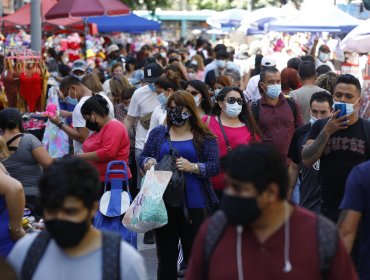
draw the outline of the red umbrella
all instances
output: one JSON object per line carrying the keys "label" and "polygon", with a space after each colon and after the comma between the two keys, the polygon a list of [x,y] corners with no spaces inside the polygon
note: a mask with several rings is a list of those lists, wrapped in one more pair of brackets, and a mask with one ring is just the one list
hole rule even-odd
{"label": "red umbrella", "polygon": [[59,0],[59,2],[49,10],[45,16],[46,19],[51,19],[73,17],[91,17],[89,16],[118,15],[129,14],[131,9],[118,0]]}

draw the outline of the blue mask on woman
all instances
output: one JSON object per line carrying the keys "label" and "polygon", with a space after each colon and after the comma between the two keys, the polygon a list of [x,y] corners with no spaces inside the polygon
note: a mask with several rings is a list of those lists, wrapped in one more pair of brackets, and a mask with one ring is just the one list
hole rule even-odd
{"label": "blue mask on woman", "polygon": [[67,96],[65,100],[65,102],[75,106],[78,104],[78,100],[76,98],[72,98],[69,96]]}
{"label": "blue mask on woman", "polygon": [[167,103],[168,99],[165,95],[163,91],[162,93],[157,96],[157,99],[162,107],[164,107]]}

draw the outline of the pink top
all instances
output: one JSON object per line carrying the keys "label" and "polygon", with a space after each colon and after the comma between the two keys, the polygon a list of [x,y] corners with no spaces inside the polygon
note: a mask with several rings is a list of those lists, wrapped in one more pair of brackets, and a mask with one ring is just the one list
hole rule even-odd
{"label": "pink top", "polygon": [[[244,126],[238,127],[228,127],[223,125],[226,135],[232,149],[235,149],[237,146],[250,143],[253,139],[248,127]],[[211,116],[208,126],[211,131],[216,135],[220,154],[220,158],[227,155],[227,146],[223,135],[220,127],[218,121],[215,116]],[[211,178],[212,185],[214,189],[224,189],[223,176],[224,178],[222,171],[220,174]],[[202,121],[206,124],[208,116],[203,116]],[[259,140],[259,137],[256,136],[256,139]]]}
{"label": "pink top", "polygon": [[124,124],[114,119],[104,125],[102,129],[98,132],[95,132],[86,139],[83,144],[83,153],[96,152],[100,160],[91,162],[97,169],[99,173],[100,180],[104,183],[107,165],[110,161],[117,160],[122,160],[126,162],[128,170],[128,175],[131,179],[131,174],[128,166],[128,162],[130,150],[130,142],[127,130]]}

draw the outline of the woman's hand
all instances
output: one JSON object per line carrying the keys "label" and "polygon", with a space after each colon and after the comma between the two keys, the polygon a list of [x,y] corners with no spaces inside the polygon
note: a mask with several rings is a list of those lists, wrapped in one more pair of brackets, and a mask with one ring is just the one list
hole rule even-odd
{"label": "woman's hand", "polygon": [[176,165],[178,170],[184,172],[192,172],[193,168],[194,168],[192,163],[191,163],[186,159],[182,157],[181,157],[176,160]]}
{"label": "woman's hand", "polygon": [[156,160],[154,159],[149,159],[144,165],[144,171],[147,171],[151,169],[151,167],[155,165],[156,164]]}
{"label": "woman's hand", "polygon": [[57,125],[61,122],[59,116],[57,114],[54,116],[48,116],[49,119],[51,123],[54,123],[52,124]]}

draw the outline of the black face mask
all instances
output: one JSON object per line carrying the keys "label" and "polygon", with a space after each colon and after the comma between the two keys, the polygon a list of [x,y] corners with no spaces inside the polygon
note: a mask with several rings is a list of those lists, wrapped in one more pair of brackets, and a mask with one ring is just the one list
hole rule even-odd
{"label": "black face mask", "polygon": [[95,122],[90,121],[91,117],[90,118],[89,120],[86,120],[86,128],[90,129],[89,130],[98,132],[100,129],[98,122],[95,121]]}
{"label": "black face mask", "polygon": [[262,212],[257,203],[256,198],[247,198],[238,196],[224,195],[221,202],[220,208],[223,210],[227,217],[229,224],[238,225],[251,225],[261,216]]}
{"label": "black face mask", "polygon": [[186,120],[190,118],[190,114],[187,112],[182,112],[183,108],[183,106],[177,106],[173,108],[167,108],[167,117],[168,117],[171,124],[177,127],[179,127],[183,126],[186,122]]}
{"label": "black face mask", "polygon": [[64,248],[69,248],[77,246],[85,236],[89,228],[88,222],[89,221],[85,220],[79,223],[76,223],[68,221],[55,219],[49,221],[45,220],[45,226],[48,231],[59,247]]}

